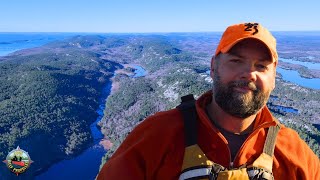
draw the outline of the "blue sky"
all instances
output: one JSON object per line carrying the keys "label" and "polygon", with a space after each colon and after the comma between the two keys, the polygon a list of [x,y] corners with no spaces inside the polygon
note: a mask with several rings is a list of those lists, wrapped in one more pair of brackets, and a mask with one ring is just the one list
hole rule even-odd
{"label": "blue sky", "polygon": [[228,0],[224,1],[220,0],[0,0],[0,32],[117,32],[194,32],[223,31],[228,25],[243,22],[259,22],[272,31],[301,31],[320,30],[320,1],[316,0]]}

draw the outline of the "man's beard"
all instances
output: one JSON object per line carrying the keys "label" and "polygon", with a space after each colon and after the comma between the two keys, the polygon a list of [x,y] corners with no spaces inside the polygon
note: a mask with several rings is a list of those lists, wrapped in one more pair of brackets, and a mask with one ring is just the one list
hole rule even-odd
{"label": "man's beard", "polygon": [[[245,118],[255,114],[265,105],[269,97],[271,92],[263,93],[261,89],[257,88],[253,82],[240,80],[238,81],[232,81],[226,84],[223,84],[220,77],[217,72],[215,72],[214,79],[213,95],[216,102],[224,111],[233,116],[241,118]],[[238,92],[233,89],[237,87],[244,88],[248,88],[253,92],[245,93]]]}

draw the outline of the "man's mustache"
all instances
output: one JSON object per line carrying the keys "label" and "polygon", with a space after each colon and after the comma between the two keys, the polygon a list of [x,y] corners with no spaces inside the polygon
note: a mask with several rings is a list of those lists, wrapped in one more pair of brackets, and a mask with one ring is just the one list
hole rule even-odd
{"label": "man's mustache", "polygon": [[229,87],[233,88],[236,87],[244,88],[248,88],[253,91],[257,91],[258,90],[256,86],[253,82],[249,81],[233,81],[229,83]]}

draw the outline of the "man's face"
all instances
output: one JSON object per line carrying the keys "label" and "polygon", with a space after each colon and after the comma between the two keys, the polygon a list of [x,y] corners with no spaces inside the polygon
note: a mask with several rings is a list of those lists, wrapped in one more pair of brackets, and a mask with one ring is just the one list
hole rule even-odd
{"label": "man's face", "polygon": [[219,55],[215,61],[211,72],[211,76],[213,79],[214,84],[213,91],[213,95],[216,102],[223,110],[233,116],[241,118],[245,118],[257,113],[266,103],[271,93],[275,86],[275,73],[276,63],[272,61],[269,51],[261,42],[251,39],[246,39],[236,44],[228,53]]}

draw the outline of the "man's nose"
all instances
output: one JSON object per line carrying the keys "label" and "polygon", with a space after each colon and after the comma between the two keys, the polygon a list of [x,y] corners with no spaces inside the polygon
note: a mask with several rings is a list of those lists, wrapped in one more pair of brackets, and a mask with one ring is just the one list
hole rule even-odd
{"label": "man's nose", "polygon": [[255,82],[257,79],[257,74],[256,74],[257,72],[254,67],[253,65],[249,65],[245,66],[242,70],[240,77],[243,80],[252,81],[250,82]]}

